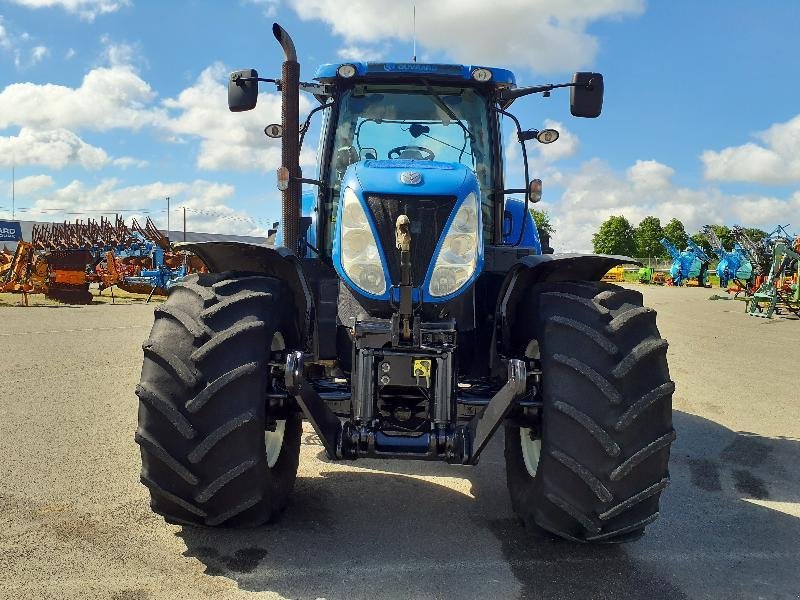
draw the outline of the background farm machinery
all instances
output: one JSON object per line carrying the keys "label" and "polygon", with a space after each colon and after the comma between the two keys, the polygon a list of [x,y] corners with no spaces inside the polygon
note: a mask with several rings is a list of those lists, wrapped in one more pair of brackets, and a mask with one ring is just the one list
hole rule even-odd
{"label": "background farm machinery", "polygon": [[172,251],[167,237],[160,232],[148,217],[143,228],[135,219],[129,229],[122,218],[117,217],[113,222],[108,219],[78,221],[71,223],[34,225],[30,242],[20,242],[14,255],[9,260],[7,251],[0,263],[0,291],[23,293],[27,305],[27,293],[42,293],[55,300],[77,304],[91,303],[90,283],[98,283],[100,290],[114,286],[135,293],[163,294],[179,278],[191,272],[203,271],[204,267],[197,257]]}
{"label": "background farm machinery", "polygon": [[688,285],[693,278],[696,282],[696,285],[706,287],[706,275],[710,259],[705,252],[690,239],[687,242],[687,247],[682,253],[670,242],[666,238],[662,238],[660,242],[674,260],[670,269],[670,275],[672,279],[672,284],[677,286]]}
{"label": "background farm machinery", "polygon": [[716,233],[708,224],[702,227],[702,234],[708,241],[714,253],[719,259],[716,269],[721,288],[727,288],[732,281],[738,290],[746,290],[752,285],[754,272],[753,266],[739,243],[735,242],[732,251],[726,250]]}
{"label": "background farm machinery", "polygon": [[763,253],[766,248],[770,251],[768,264],[759,264],[760,274],[752,291],[746,299],[746,310],[749,315],[769,318],[783,310],[800,316],[800,237],[789,234],[785,227],[780,226],[767,237],[759,250]]}

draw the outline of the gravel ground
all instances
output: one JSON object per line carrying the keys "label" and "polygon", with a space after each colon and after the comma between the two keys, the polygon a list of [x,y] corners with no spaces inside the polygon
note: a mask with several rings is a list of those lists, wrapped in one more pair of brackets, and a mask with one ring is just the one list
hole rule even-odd
{"label": "gravel ground", "polygon": [[800,320],[745,317],[741,302],[708,300],[710,289],[644,288],[646,302],[659,311],[659,326],[670,343],[670,368],[676,384],[675,423],[679,436],[673,449],[672,484],[662,498],[662,515],[641,541],[622,546],[588,547],[536,537],[513,519],[506,491],[501,436],[495,439],[477,468],[391,461],[328,462],[310,429],[306,429],[295,499],[280,523],[243,533],[170,526],[149,512],[147,492],[138,482],[139,458],[133,435],[136,423],[135,387],[140,369],[141,349],[152,319],[152,305],[0,308],[0,598],[101,598],[137,600],[155,598],[573,598],[800,598],[800,419],[797,351],[800,346]]}

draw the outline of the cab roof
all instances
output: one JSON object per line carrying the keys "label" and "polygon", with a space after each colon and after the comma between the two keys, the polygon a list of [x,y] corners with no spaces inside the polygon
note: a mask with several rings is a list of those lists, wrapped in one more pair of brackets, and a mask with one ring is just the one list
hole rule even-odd
{"label": "cab roof", "polygon": [[321,82],[329,82],[346,79],[338,75],[338,69],[344,65],[350,65],[355,68],[356,74],[349,79],[367,80],[372,79],[401,78],[407,76],[418,76],[423,75],[433,81],[449,81],[458,80],[474,82],[473,73],[476,69],[484,69],[490,71],[492,76],[485,84],[500,88],[513,88],[517,86],[514,74],[510,71],[505,69],[472,65],[419,63],[415,62],[348,62],[324,64],[319,66],[313,78]]}

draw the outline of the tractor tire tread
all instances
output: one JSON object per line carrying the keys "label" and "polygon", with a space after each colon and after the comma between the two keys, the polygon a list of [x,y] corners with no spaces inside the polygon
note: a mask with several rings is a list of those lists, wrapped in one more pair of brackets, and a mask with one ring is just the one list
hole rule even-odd
{"label": "tractor tire tread", "polygon": [[166,398],[162,394],[146,384],[138,384],[135,392],[140,401],[144,402],[156,409],[166,418],[183,437],[190,440],[196,436],[196,431],[189,421],[183,415],[177,407]]}
{"label": "tractor tire tread", "polygon": [[260,367],[259,363],[255,362],[250,362],[239,366],[223,374],[212,381],[194,397],[187,401],[185,407],[191,413],[196,413],[202,409],[209,401],[217,396],[222,389],[241,378],[250,375],[254,375],[259,371]]}
{"label": "tractor tire tread", "polygon": [[148,341],[142,346],[146,359],[149,354],[152,359],[162,362],[169,367],[172,372],[181,382],[186,388],[194,388],[197,384],[197,371],[184,362],[168,347],[160,342]]}
{"label": "tractor tire tread", "polygon": [[266,328],[266,324],[263,320],[236,324],[216,334],[196,350],[192,354],[191,358],[196,363],[200,363],[210,354],[219,347],[232,342],[234,338],[243,334],[256,330],[262,330]]}
{"label": "tractor tire tread", "polygon": [[191,463],[196,464],[202,460],[212,448],[230,434],[251,421],[256,417],[255,411],[251,410],[229,420],[210,433],[198,443],[192,451],[188,454],[188,458]]}
{"label": "tractor tire tread", "polygon": [[528,348],[533,340],[538,346],[542,372],[543,417],[539,425],[542,447],[535,475],[530,475],[522,454],[519,425],[509,424],[506,429],[506,456],[507,478],[513,509],[522,521],[564,538],[585,543],[619,543],[634,540],[658,517],[660,496],[669,483],[669,449],[677,434],[672,427],[671,404],[675,389],[666,363],[667,343],[658,333],[655,310],[643,307],[641,293],[600,282],[553,282],[532,286],[519,306],[531,312],[517,316],[520,349]]}
{"label": "tractor tire tread", "polygon": [[152,510],[169,522],[188,525],[240,527],[261,525],[276,518],[285,505],[293,487],[298,467],[302,421],[294,412],[277,418],[287,419],[280,454],[272,467],[267,462],[264,435],[269,417],[265,394],[270,384],[270,341],[276,331],[297,331],[288,302],[280,302],[290,294],[285,282],[270,276],[232,272],[191,275],[172,288],[166,302],[156,312],[149,340],[143,345],[144,357],[141,380],[136,390],[139,400],[139,426],[134,437],[140,448],[142,459],[141,481],[149,490]]}
{"label": "tractor tire tread", "polygon": [[207,327],[191,318],[189,314],[182,310],[176,307],[167,305],[163,305],[156,308],[154,312],[156,316],[166,316],[172,318],[181,325],[197,340],[211,336],[211,332]]}
{"label": "tractor tire tread", "polygon": [[238,309],[242,303],[247,303],[256,301],[259,302],[265,301],[272,302],[272,294],[265,292],[249,292],[228,297],[202,311],[199,317],[205,322],[211,321],[215,317],[225,312]]}
{"label": "tractor tire tread", "polygon": [[613,439],[609,433],[587,414],[579,410],[570,404],[559,400],[553,403],[553,408],[558,411],[570,417],[585,428],[598,442],[609,456],[617,456],[620,452],[620,447]]}

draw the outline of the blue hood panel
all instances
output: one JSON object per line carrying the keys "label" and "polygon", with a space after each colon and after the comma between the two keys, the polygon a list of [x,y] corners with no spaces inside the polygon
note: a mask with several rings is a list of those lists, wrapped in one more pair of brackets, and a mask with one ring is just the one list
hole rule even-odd
{"label": "blue hood panel", "polygon": [[[462,197],[472,189],[471,179],[467,176],[473,173],[469,168],[458,163],[449,163],[433,161],[411,160],[367,160],[359,162],[352,166],[361,188],[366,193],[406,194],[413,195],[444,195]],[[404,183],[403,174],[418,174],[419,183]],[[406,181],[415,180],[418,178],[405,176]]]}

